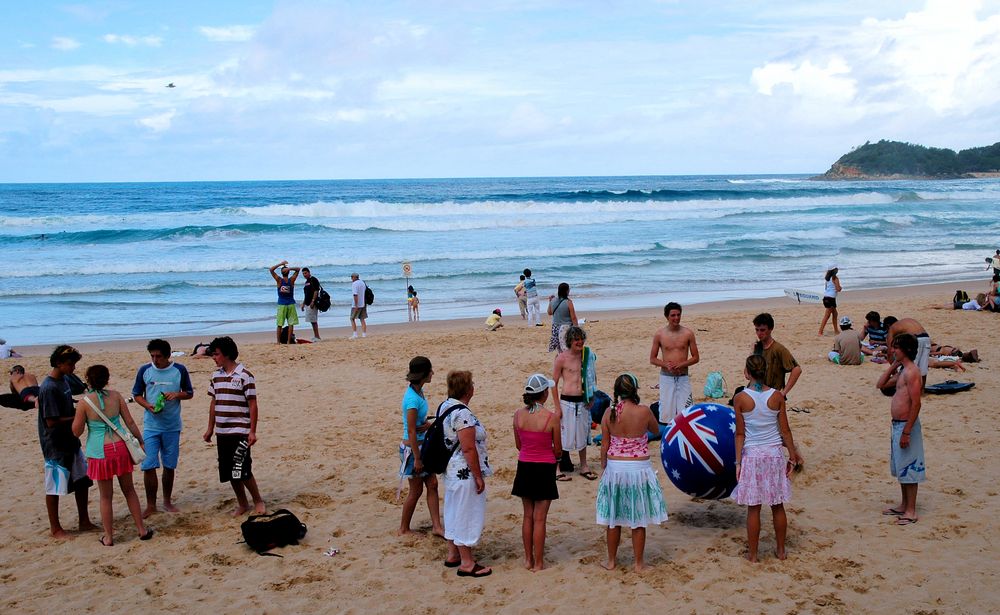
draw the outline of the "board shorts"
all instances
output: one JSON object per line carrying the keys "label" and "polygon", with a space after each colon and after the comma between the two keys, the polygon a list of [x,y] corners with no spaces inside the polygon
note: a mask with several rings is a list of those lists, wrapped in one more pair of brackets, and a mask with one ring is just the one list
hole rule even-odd
{"label": "board shorts", "polygon": [[836,297],[822,297],[822,303],[824,307],[829,309],[832,308],[837,308]]}
{"label": "board shorts", "polygon": [[[220,482],[243,481],[253,478],[251,451],[250,447],[243,448],[239,444],[247,442],[249,436],[237,434],[216,434]],[[238,460],[237,453],[241,453]]]}
{"label": "board shorts", "polygon": [[44,463],[44,481],[46,495],[63,496],[75,491],[79,488],[88,488],[93,484],[87,475],[87,462],[81,449],[72,454],[72,459],[67,458],[61,459],[46,459]]}
{"label": "board shorts", "polygon": [[659,379],[659,422],[664,425],[670,423],[678,413],[691,406],[693,402],[692,390],[689,375],[677,376],[665,374],[661,371]]}
{"label": "board shorts", "polygon": [[352,307],[350,319],[353,320],[357,319],[366,320],[368,316],[367,311],[367,305],[362,307]]}
{"label": "board shorts", "polygon": [[575,396],[561,395],[560,404],[562,413],[561,422],[561,441],[563,450],[572,452],[585,449],[590,442],[591,417],[589,407],[582,395]]}
{"label": "board shorts", "polygon": [[141,471],[159,469],[162,460],[163,467],[172,470],[177,468],[179,455],[180,431],[172,431],[168,432],[144,432],[143,437],[145,448],[146,456],[140,466]]}
{"label": "board shorts", "polygon": [[319,311],[317,307],[311,306],[306,306],[304,313],[304,321],[308,323],[318,323],[318,315]]}
{"label": "board shorts", "polygon": [[282,327],[287,323],[290,327],[299,324],[299,322],[295,304],[284,305],[279,304],[277,307],[277,314],[276,319],[277,327]]}
{"label": "board shorts", "polygon": [[902,484],[914,484],[926,481],[922,431],[918,418],[912,426],[909,445],[905,448],[900,447],[900,440],[907,421],[893,420],[891,432],[890,465],[890,473]]}
{"label": "board shorts", "polygon": [[926,377],[928,373],[928,365],[930,353],[930,337],[926,334],[917,335],[917,353],[914,361],[918,367],[922,376]]}

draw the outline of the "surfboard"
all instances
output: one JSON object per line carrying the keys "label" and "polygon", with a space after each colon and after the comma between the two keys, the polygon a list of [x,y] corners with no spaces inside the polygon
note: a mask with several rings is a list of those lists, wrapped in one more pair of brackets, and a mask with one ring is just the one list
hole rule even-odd
{"label": "surfboard", "polygon": [[822,296],[815,292],[792,289],[784,289],[784,294],[788,297],[794,299],[799,303],[822,303]]}
{"label": "surfboard", "polygon": [[925,391],[932,394],[948,394],[968,390],[974,387],[976,383],[968,382],[960,382],[951,380],[940,383],[926,386]]}

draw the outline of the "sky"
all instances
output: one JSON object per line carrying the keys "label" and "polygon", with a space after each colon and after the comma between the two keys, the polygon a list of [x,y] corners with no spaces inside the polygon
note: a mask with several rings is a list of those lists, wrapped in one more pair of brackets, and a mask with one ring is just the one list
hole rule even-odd
{"label": "sky", "polygon": [[529,0],[299,1],[214,0],[186,1],[95,0],[84,2],[7,2],[0,30],[0,182],[77,182],[529,176],[820,173],[854,146],[884,138],[957,149],[1000,142],[1000,0],[836,1]]}

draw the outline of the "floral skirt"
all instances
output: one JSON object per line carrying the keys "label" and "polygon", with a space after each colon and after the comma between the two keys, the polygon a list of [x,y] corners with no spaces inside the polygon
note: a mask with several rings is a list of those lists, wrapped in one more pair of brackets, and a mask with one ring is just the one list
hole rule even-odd
{"label": "floral skirt", "polygon": [[596,504],[596,522],[607,527],[626,526],[632,529],[659,524],[667,520],[667,510],[662,491],[648,459],[634,461],[618,460],[608,460],[607,465],[598,488]]}
{"label": "floral skirt", "polygon": [[742,457],[739,481],[731,496],[736,503],[749,506],[766,505],[771,506],[790,501],[791,495],[791,483],[787,476],[786,469],[787,460],[780,445],[744,447]]}

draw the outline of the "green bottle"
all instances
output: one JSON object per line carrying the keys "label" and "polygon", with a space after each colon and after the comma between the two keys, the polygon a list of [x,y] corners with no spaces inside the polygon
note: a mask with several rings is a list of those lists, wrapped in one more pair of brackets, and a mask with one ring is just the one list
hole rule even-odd
{"label": "green bottle", "polygon": [[161,392],[158,396],[153,408],[153,413],[158,413],[163,410],[166,399],[165,394]]}

